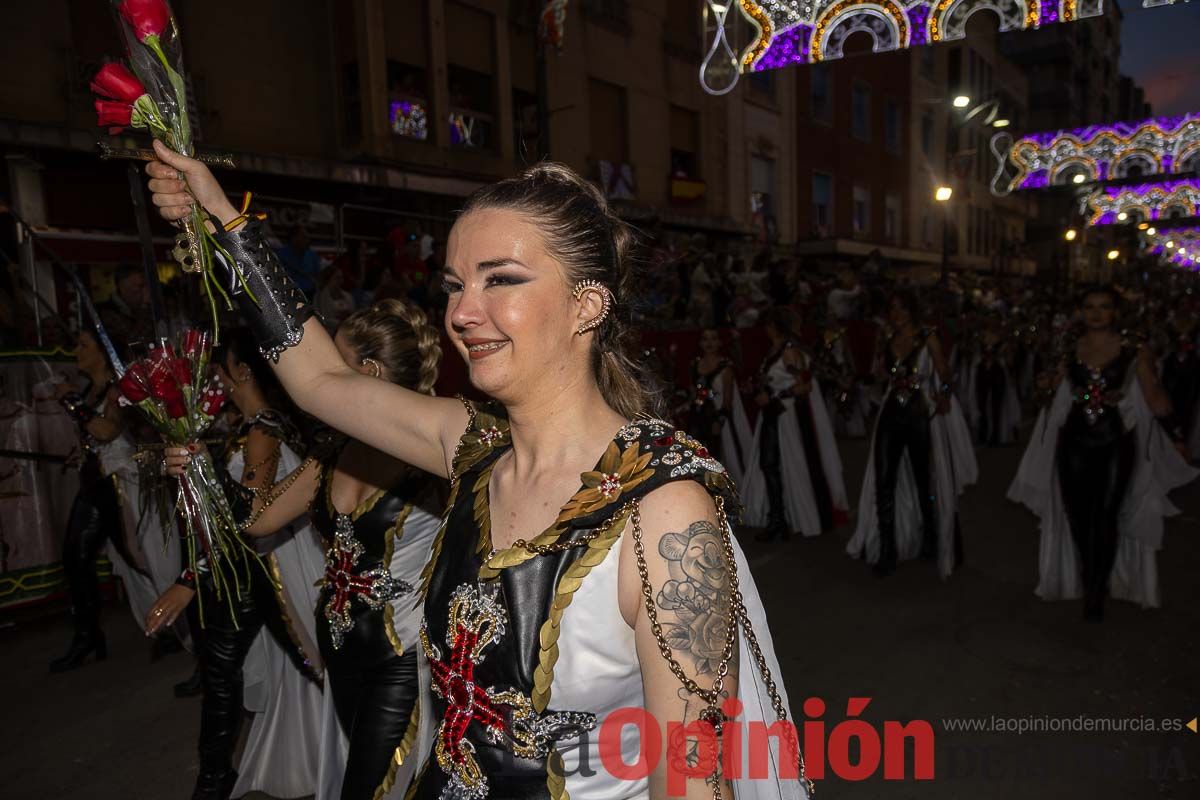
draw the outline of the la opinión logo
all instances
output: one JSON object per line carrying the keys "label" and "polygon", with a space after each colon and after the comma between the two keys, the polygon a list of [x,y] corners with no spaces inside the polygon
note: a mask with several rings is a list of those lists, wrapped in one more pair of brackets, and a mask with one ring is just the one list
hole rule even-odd
{"label": "la opini\u00f3n logo", "polygon": [[[598,751],[603,768],[620,780],[641,780],[649,777],[666,757],[668,795],[684,796],[687,779],[703,779],[712,774],[720,757],[722,774],[728,779],[766,780],[771,777],[770,765],[774,763],[779,780],[799,780],[798,742],[803,741],[806,777],[818,781],[830,773],[845,781],[863,781],[876,775],[882,767],[885,780],[933,780],[935,768],[934,728],[927,720],[884,721],[880,728],[861,718],[872,698],[848,698],[845,719],[826,730],[826,703],[814,696],[803,703],[804,717],[799,731],[791,720],[739,722],[744,704],[730,697],[721,708],[726,718],[718,734],[712,725],[700,720],[685,723],[669,720],[665,728],[643,707],[623,707],[608,714],[599,728]],[[626,727],[637,728],[639,745],[635,761],[627,761],[622,746]],[[911,776],[906,754],[911,741]],[[579,765],[586,775],[586,764]]]}

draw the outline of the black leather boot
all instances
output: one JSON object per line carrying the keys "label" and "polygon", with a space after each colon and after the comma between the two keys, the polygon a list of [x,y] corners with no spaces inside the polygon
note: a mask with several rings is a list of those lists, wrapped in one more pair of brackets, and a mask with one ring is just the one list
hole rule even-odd
{"label": "black leather boot", "polygon": [[107,657],[107,648],[105,636],[97,625],[79,622],[76,613],[76,630],[66,653],[50,663],[49,669],[51,673],[57,673],[72,670],[82,666],[88,655],[94,652],[97,662],[102,661]]}

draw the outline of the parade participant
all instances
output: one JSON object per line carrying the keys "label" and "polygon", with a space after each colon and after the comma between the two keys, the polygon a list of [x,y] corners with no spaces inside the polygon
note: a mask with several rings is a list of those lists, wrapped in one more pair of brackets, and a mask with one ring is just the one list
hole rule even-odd
{"label": "parade participant", "polygon": [[950,375],[935,330],[919,327],[917,297],[911,290],[897,289],[887,305],[890,330],[882,331],[875,373],[887,387],[875,422],[871,452],[860,497],[857,528],[846,549],[854,557],[865,557],[880,577],[894,573],[898,559],[922,558],[936,560],[940,576],[948,577],[962,558],[961,535],[958,524],[958,496],[977,479],[978,471],[969,430],[946,376]]}
{"label": "parade participant", "polygon": [[[357,441],[341,439],[320,457],[311,456],[267,493],[259,493],[243,530],[251,536],[268,535],[307,513],[326,549],[325,576],[316,608],[317,632],[326,679],[319,798],[362,800],[403,794],[411,779],[419,721],[418,650],[419,603],[415,592],[440,521],[439,488],[435,478]],[[441,355],[438,332],[428,325],[423,312],[398,300],[384,300],[345,319],[333,341],[349,366],[362,373],[430,395]],[[172,450],[168,463],[181,462],[187,450]]]}
{"label": "parade participant", "polygon": [[[299,527],[284,527],[254,543],[265,564],[258,564],[246,549],[232,551],[241,563],[231,566],[246,583],[220,594],[204,564],[197,575],[187,571],[159,598],[145,620],[148,635],[175,621],[200,592],[205,625],[199,654],[203,688],[199,744],[200,767],[192,797],[196,800],[223,800],[256,790],[280,799],[312,795],[317,787],[322,706],[314,613],[317,600],[316,582],[324,575],[323,558],[315,531],[306,523]],[[272,486],[278,474],[287,474],[299,466],[301,446],[296,429],[284,411],[286,400],[247,331],[226,332],[222,349],[214,356],[219,375],[241,417],[226,454],[227,495],[239,519],[248,514],[242,487],[263,491]],[[192,445],[185,455],[170,447],[163,461],[171,474],[181,475],[185,459],[201,451],[204,445]],[[255,714],[242,751],[239,770],[234,770],[233,757],[243,718],[243,707]]]}
{"label": "parade participant", "polygon": [[685,431],[712,442],[715,449],[714,457],[724,465],[738,485],[743,481],[745,452],[751,441],[751,430],[742,402],[732,361],[723,351],[720,330],[713,328],[702,331],[699,342],[700,355],[693,359],[687,409],[683,415]]}
{"label": "parade participant", "polygon": [[1052,404],[1041,412],[1008,497],[1029,507],[1040,518],[1039,579],[1036,593],[1045,600],[1084,598],[1084,619],[1101,621],[1106,594],[1154,608],[1160,601],[1156,559],[1163,535],[1163,518],[1177,513],[1166,494],[1200,474],[1189,468],[1159,421],[1170,420],[1171,405],[1156,376],[1152,354],[1117,330],[1118,294],[1110,287],[1094,287],[1084,292],[1079,302],[1084,330],[1053,376],[1044,377],[1055,389]]}
{"label": "parade participant", "polygon": [[[421,588],[426,623],[420,639],[432,673],[437,742],[411,793],[415,797],[632,797],[664,794],[668,777],[678,778],[690,798],[731,791],[710,760],[685,777],[687,737],[671,737],[672,759],[657,759],[649,776],[622,778],[601,766],[596,730],[617,708],[640,707],[663,735],[667,721],[719,720],[724,694],[741,702],[739,722],[786,717],[786,704],[761,603],[726,519],[737,503],[727,474],[702,445],[667,423],[643,416],[654,404],[625,348],[624,320],[629,311],[631,233],[595,187],[561,165],[543,164],[473,194],[450,233],[445,277],[447,334],[468,364],[472,385],[498,402],[477,406],[423,395],[351,370],[262,242],[260,225],[243,225],[204,165],[159,148],[150,186],[163,217],[179,220],[195,197],[227,232],[217,233],[259,302],[239,295],[239,304],[289,392],[319,419],[403,461],[452,480],[450,502]],[[795,764],[798,754],[789,745],[763,778],[735,778],[743,797],[803,797],[803,781],[779,779],[779,763]],[[637,736],[619,744],[626,764],[638,760]]]}
{"label": "parade participant", "polygon": [[1161,381],[1172,405],[1174,416],[1173,424],[1178,427],[1182,436],[1190,443],[1187,453],[1190,458],[1200,458],[1200,354],[1196,351],[1200,341],[1200,314],[1196,311],[1196,301],[1186,297],[1179,301],[1167,330],[1169,341],[1161,362]]}
{"label": "parade participant", "polygon": [[964,375],[967,381],[962,384],[964,412],[968,421],[975,431],[979,444],[993,446],[1010,444],[1016,440],[1021,410],[1011,370],[1012,356],[998,311],[985,315],[982,329],[971,340],[964,355],[966,361]]}
{"label": "parade participant", "polygon": [[830,321],[822,330],[819,350],[814,358],[814,372],[824,388],[827,409],[833,422],[835,434],[856,438],[866,437],[871,408],[868,390],[859,380],[854,358],[847,345],[846,328]]}
{"label": "parade participant", "polygon": [[788,538],[793,531],[811,537],[830,530],[846,519],[848,505],[839,454],[819,381],[813,375],[811,358],[794,344],[795,317],[788,308],[775,306],[765,314],[769,351],[759,370],[759,387],[755,400],[761,410],[747,461],[747,476],[741,491],[746,507],[745,523],[764,528],[759,539]]}
{"label": "parade participant", "polygon": [[[80,667],[91,653],[100,661],[107,657],[107,642],[99,623],[101,600],[96,561],[106,544],[115,575],[122,579],[135,616],[144,615],[157,593],[145,567],[138,541],[139,497],[134,445],[127,432],[114,383],[116,375],[102,347],[91,332],[82,331],[76,343],[76,364],[88,381],[82,391],[64,381],[55,390],[61,404],[78,425],[81,438],[79,469],[80,486],[72,504],[62,548],[64,572],[72,605],[73,637],[66,654],[50,662],[50,672],[60,672]],[[176,548],[174,571],[178,570],[179,556]],[[163,549],[160,531],[157,546]]]}

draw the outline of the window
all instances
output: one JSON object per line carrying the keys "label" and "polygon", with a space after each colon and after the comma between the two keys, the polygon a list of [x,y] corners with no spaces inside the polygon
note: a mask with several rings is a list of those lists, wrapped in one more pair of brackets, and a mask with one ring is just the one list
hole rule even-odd
{"label": "window", "polygon": [[884,128],[885,147],[889,152],[897,154],[901,153],[901,109],[897,102],[890,100],[885,104]]}
{"label": "window", "polygon": [[812,222],[814,230],[818,235],[826,235],[832,233],[833,227],[833,179],[831,175],[824,173],[814,172],[812,176]]}
{"label": "window", "polygon": [[774,69],[752,73],[749,77],[749,84],[752,95],[759,100],[774,104],[776,97],[776,78]]}
{"label": "window", "polygon": [[752,214],[757,217],[762,228],[762,232],[768,242],[777,239],[777,231],[773,198],[775,186],[775,160],[766,157],[752,156],[750,175],[750,207]]}
{"label": "window", "polygon": [[699,117],[696,112],[676,106],[670,106],[670,135],[671,177],[696,180],[700,178],[699,138]]}
{"label": "window", "polygon": [[628,129],[626,91],[623,87],[592,78],[589,82],[589,107],[591,154],[594,159],[608,161],[616,165],[625,164],[628,160]]}
{"label": "window", "polygon": [[856,185],[853,189],[853,230],[855,234],[868,234],[870,230],[870,194],[867,188]]}
{"label": "window", "polygon": [[866,142],[870,142],[870,108],[871,92],[870,87],[864,84],[858,83],[852,89],[852,118],[851,123],[852,135],[859,140]]}
{"label": "window", "polygon": [[491,131],[494,120],[493,80],[489,75],[452,64],[447,67],[450,101],[450,143],[452,147],[467,149],[484,149],[492,146]]}
{"label": "window", "polygon": [[813,120],[828,123],[832,122],[832,105],[830,100],[831,90],[831,73],[828,65],[824,63],[819,63],[809,68],[810,80],[810,113]]}
{"label": "window", "polygon": [[925,111],[922,116],[921,123],[921,141],[922,151],[926,157],[931,157],[933,153],[934,141],[934,120],[931,112]]}
{"label": "window", "polygon": [[885,197],[884,235],[885,239],[891,242],[897,242],[900,238],[901,205],[899,196],[889,193]]}
{"label": "window", "polygon": [[920,70],[922,75],[931,80],[935,78],[935,72],[934,49],[931,47],[922,47],[920,50]]}

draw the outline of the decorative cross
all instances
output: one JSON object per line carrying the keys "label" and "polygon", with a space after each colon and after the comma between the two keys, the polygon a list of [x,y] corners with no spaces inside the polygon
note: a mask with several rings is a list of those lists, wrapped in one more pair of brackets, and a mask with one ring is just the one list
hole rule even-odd
{"label": "decorative cross", "polygon": [[439,734],[440,748],[457,764],[464,765],[469,757],[462,744],[471,721],[478,721],[494,735],[502,734],[505,729],[505,720],[486,690],[474,683],[475,662],[472,655],[479,641],[479,633],[459,624],[456,628],[450,652],[446,660],[430,659],[429,663],[434,683],[434,691],[448,703]]}

